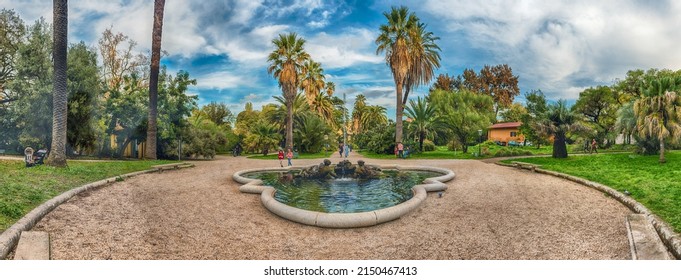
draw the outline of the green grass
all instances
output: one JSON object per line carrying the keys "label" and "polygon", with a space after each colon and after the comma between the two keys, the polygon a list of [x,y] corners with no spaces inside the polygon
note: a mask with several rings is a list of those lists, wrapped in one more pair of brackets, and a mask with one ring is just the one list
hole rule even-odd
{"label": "green grass", "polygon": [[[334,153],[330,151],[325,153],[324,151],[317,153],[299,153],[298,158],[294,158],[294,160],[297,159],[312,159],[327,158],[334,155]],[[271,153],[266,156],[259,154],[247,155],[248,158],[255,159],[276,160],[278,159],[278,155],[276,151],[273,153]]]}
{"label": "green grass", "polygon": [[631,154],[602,154],[590,156],[578,156],[565,159],[541,158],[527,158],[514,160],[543,165],[542,168],[560,172],[584,178],[607,185],[621,192],[625,190],[631,192],[631,197],[644,205],[671,225],[676,232],[681,232],[681,151],[673,151],[666,154],[667,164],[658,164],[659,156],[643,156]]}
{"label": "green grass", "polygon": [[173,161],[123,161],[89,162],[69,161],[67,168],[57,168],[46,166],[25,167],[23,161],[8,161],[0,160],[0,209],[0,233],[6,229],[38,205],[66,191],[85,184],[103,179],[137,171],[149,169],[153,165],[168,163]]}

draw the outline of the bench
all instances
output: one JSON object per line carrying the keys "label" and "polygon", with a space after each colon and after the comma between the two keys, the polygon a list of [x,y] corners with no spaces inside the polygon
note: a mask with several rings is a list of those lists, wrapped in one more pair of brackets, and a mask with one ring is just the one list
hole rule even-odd
{"label": "bench", "polygon": [[541,166],[542,165],[538,165],[524,162],[513,161],[512,164],[516,167],[520,169],[528,169],[533,171],[534,173],[536,170],[536,168],[540,168]]}
{"label": "bench", "polygon": [[180,169],[183,168],[194,167],[194,164],[183,162],[181,163],[175,163],[159,165],[152,166],[153,169],[160,173],[166,170]]}

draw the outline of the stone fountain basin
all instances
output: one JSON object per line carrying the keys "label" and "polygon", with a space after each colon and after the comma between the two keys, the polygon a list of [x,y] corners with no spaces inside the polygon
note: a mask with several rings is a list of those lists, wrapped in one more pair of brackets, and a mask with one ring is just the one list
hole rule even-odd
{"label": "stone fountain basin", "polygon": [[233,179],[238,182],[244,184],[238,189],[244,193],[260,194],[263,206],[271,212],[283,218],[306,225],[328,228],[351,228],[372,226],[397,219],[417,208],[427,197],[427,192],[443,191],[447,189],[445,182],[454,179],[455,173],[450,170],[436,167],[422,166],[378,165],[379,168],[386,170],[411,171],[428,171],[442,174],[441,176],[426,178],[423,183],[412,187],[413,197],[402,203],[389,207],[366,212],[352,213],[328,213],[312,211],[296,208],[277,201],[274,197],[276,189],[270,186],[263,185],[262,180],[249,178],[244,174],[256,172],[277,172],[295,170],[301,170],[307,167],[265,168],[244,170],[233,173]]}

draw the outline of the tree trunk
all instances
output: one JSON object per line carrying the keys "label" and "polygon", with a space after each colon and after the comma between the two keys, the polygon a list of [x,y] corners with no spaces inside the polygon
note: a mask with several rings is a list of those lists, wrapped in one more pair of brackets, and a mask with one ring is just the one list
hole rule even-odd
{"label": "tree trunk", "polygon": [[423,133],[420,133],[419,138],[419,146],[420,152],[424,152],[423,148],[423,144],[425,136]]}
{"label": "tree trunk", "polygon": [[155,0],[154,5],[154,18],[152,34],[151,67],[149,89],[149,108],[147,132],[147,143],[146,147],[145,158],[150,159],[157,159],[157,108],[159,73],[160,55],[162,36],[163,17],[165,0]]}
{"label": "tree trunk", "polygon": [[287,98],[286,99],[287,114],[286,125],[286,148],[289,149],[293,149],[293,104],[295,96],[295,94],[293,98]]}
{"label": "tree trunk", "polygon": [[53,119],[51,149],[46,164],[51,166],[60,167],[67,167],[65,150],[67,138],[67,52],[68,16],[68,5],[67,0],[53,0],[53,61],[54,65],[53,78]]}
{"label": "tree trunk", "polygon": [[567,158],[568,155],[565,140],[565,134],[563,133],[556,133],[553,148],[553,153],[552,157],[555,158]]}
{"label": "tree trunk", "polygon": [[402,118],[403,114],[402,95],[403,84],[402,82],[398,82],[397,84],[396,82],[396,101],[397,99],[396,106],[396,122],[395,145],[397,146],[398,143],[402,142],[403,136],[403,123]]}
{"label": "tree trunk", "polygon": [[665,151],[664,140],[660,140],[660,154],[659,163],[666,163],[665,154],[664,156]]}

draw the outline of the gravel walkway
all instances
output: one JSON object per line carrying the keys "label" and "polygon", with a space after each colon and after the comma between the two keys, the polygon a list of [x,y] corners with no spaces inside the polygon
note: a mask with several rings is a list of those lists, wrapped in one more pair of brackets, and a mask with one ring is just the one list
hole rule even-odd
{"label": "gravel walkway", "polygon": [[[34,229],[50,232],[52,242],[52,258],[57,259],[629,259],[630,255],[624,220],[630,211],[618,202],[592,189],[561,179],[472,160],[366,160],[386,164],[398,162],[407,165],[429,165],[452,169],[457,175],[441,199],[431,193],[419,209],[395,221],[368,228],[350,229],[323,229],[290,222],[270,213],[261,205],[259,195],[240,193],[236,182],[231,179],[233,172],[248,168],[278,166],[278,161],[220,157],[214,161],[197,161],[195,168],[139,176],[75,197],[46,216]],[[311,160],[294,160],[295,165],[318,164],[321,159]]]}

